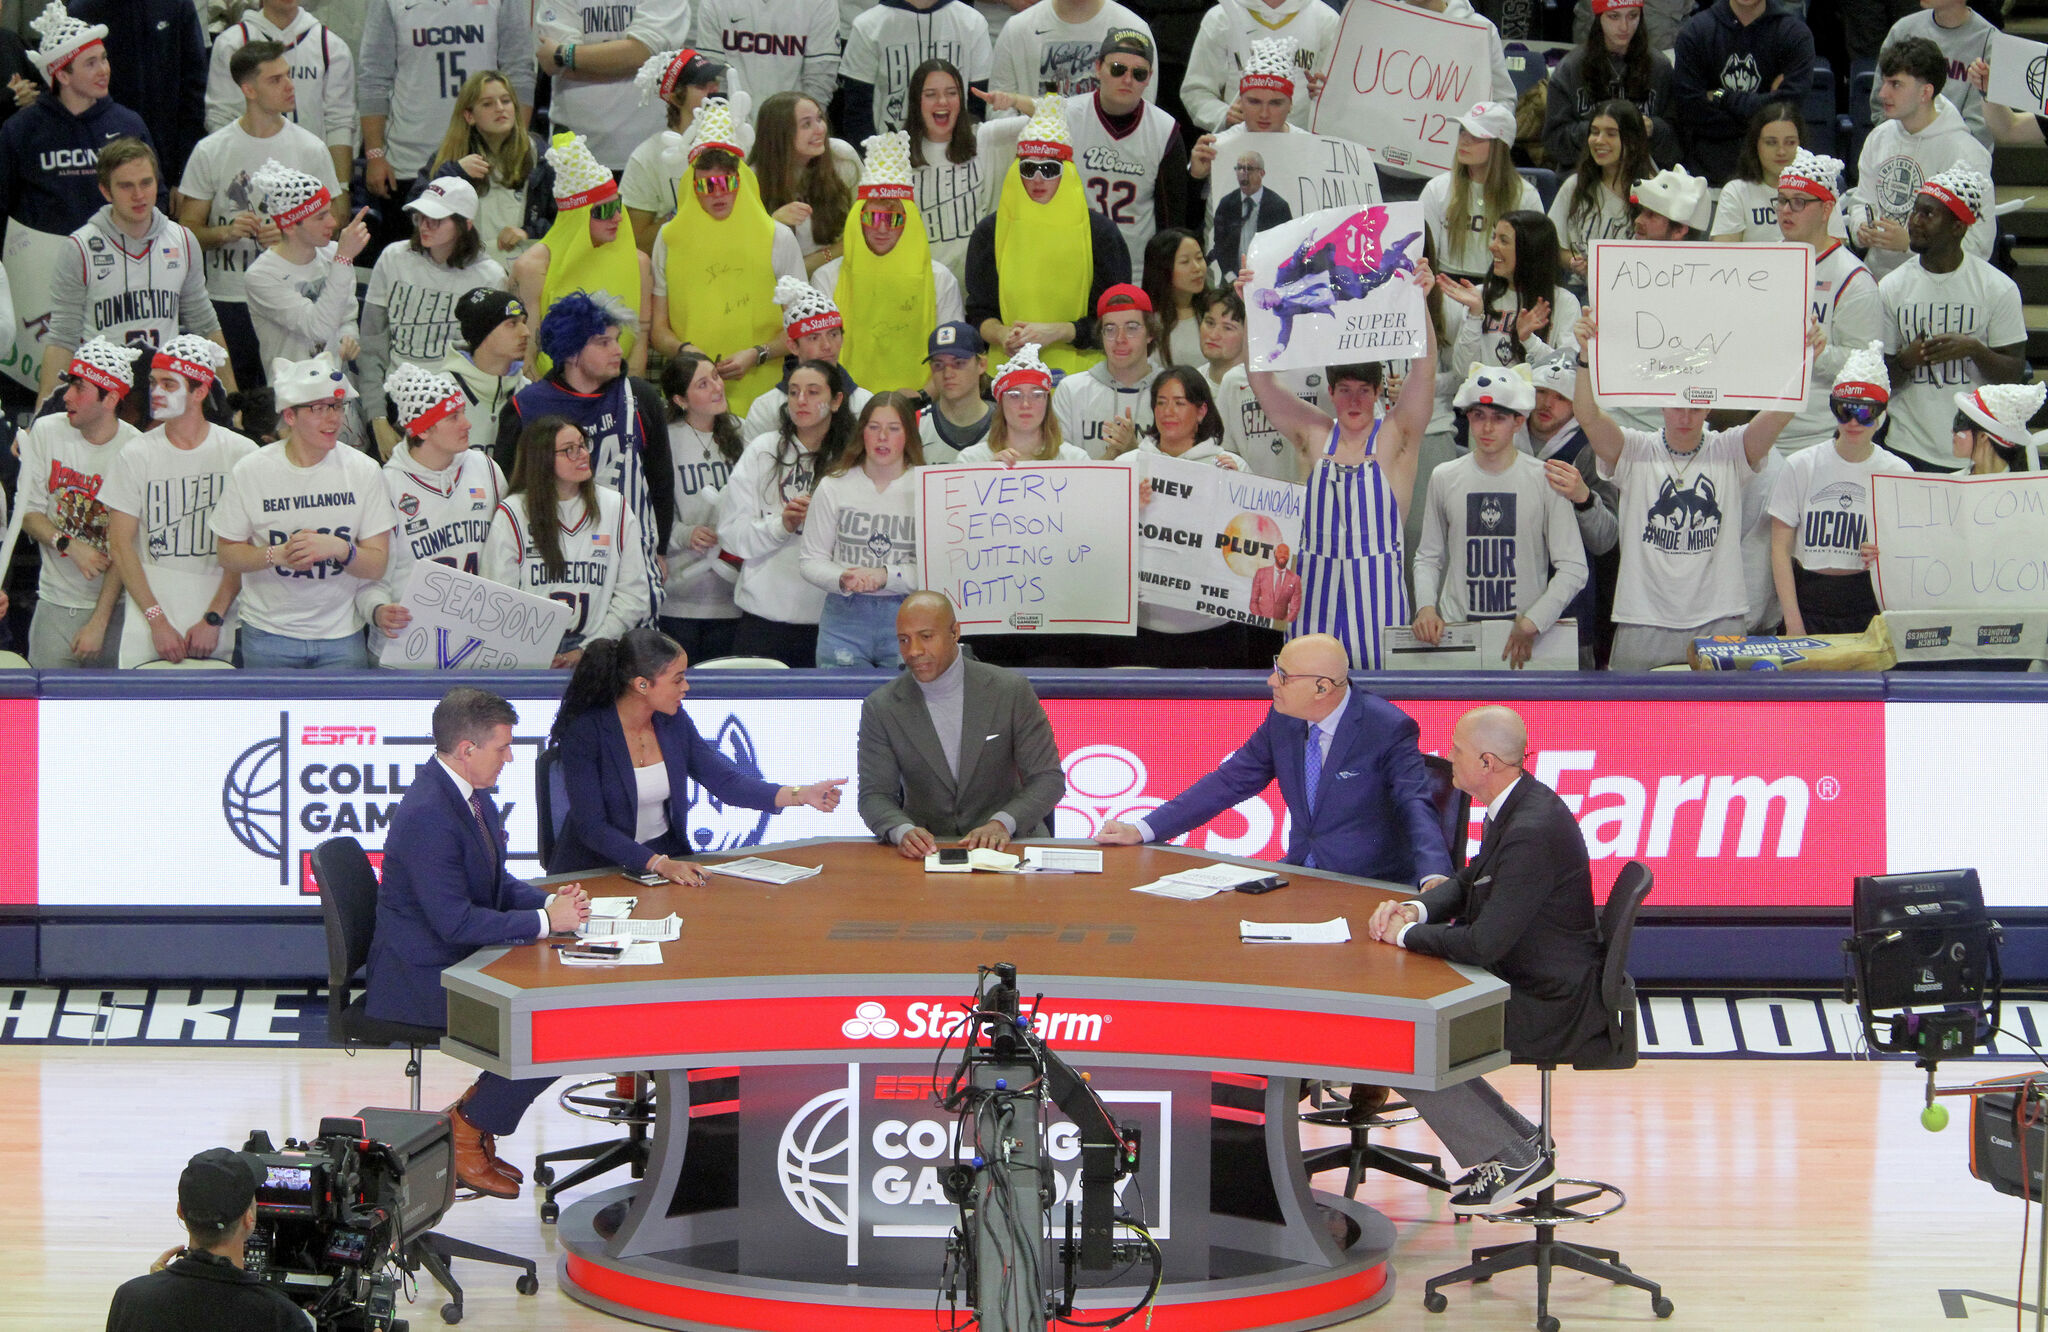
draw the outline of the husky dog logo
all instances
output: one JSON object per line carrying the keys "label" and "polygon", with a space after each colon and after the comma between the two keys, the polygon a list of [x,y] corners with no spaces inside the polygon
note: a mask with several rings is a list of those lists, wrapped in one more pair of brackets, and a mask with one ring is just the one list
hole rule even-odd
{"label": "husky dog logo", "polygon": [[[685,799],[690,839],[698,852],[719,851],[759,844],[765,834],[771,813],[726,805],[694,779],[686,784]],[[728,714],[711,740],[714,747],[746,774],[759,778],[762,774],[755,745],[745,725],[734,715]]]}
{"label": "husky dog logo", "polygon": [[1754,56],[1746,52],[1738,52],[1730,55],[1724,63],[1720,81],[1722,87],[1730,91],[1747,93],[1757,91],[1762,85],[1762,78]]}
{"label": "husky dog logo", "polygon": [[1642,540],[1662,550],[1686,553],[1695,553],[1710,550],[1716,542],[1723,518],[1713,482],[1705,476],[1698,476],[1685,487],[1668,478],[1663,483],[1657,498],[1649,508]]}
{"label": "husky dog logo", "polygon": [[1489,493],[1481,497],[1478,511],[1479,527],[1482,532],[1492,533],[1498,530],[1504,518],[1501,495]]}

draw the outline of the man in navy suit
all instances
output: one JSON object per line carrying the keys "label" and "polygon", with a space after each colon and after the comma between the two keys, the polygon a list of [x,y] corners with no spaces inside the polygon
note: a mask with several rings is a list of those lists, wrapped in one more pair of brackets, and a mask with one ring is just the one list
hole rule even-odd
{"label": "man in navy suit", "polygon": [[[458,686],[437,705],[432,720],[436,757],[421,765],[393,817],[386,841],[374,936],[367,966],[365,1009],[371,1017],[438,1028],[447,1022],[441,971],[481,948],[530,943],[553,932],[571,931],[588,916],[589,902],[579,885],[550,894],[506,872],[504,835],[498,811],[487,793],[511,758],[516,713],[506,699],[479,689]],[[550,1077],[513,1081],[486,1071],[450,1109],[457,1179],[464,1186],[493,1196],[517,1197],[522,1175],[494,1155],[494,1138],[515,1129],[526,1107],[552,1083]]]}
{"label": "man in navy suit", "polygon": [[[1488,809],[1480,851],[1465,869],[1416,898],[1388,900],[1375,909],[1367,929],[1372,939],[1453,962],[1490,969],[1512,987],[1504,1022],[1505,1044],[1517,1062],[1570,1062],[1605,1052],[1611,1037],[1600,989],[1603,956],[1592,895],[1588,855],[1577,821],[1561,798],[1526,772],[1526,729],[1518,715],[1503,706],[1468,711],[1455,728],[1450,753],[1455,783]],[[1496,1211],[1540,1192],[1558,1177],[1539,1132],[1481,1078],[1433,1092],[1403,1092],[1455,1158],[1475,1167],[1459,1181],[1449,1206],[1457,1214]]]}
{"label": "man in navy suit", "polygon": [[1451,873],[1449,853],[1420,752],[1417,723],[1386,701],[1349,685],[1347,651],[1333,636],[1317,634],[1294,638],[1283,649],[1269,678],[1273,709],[1243,745],[1189,789],[1137,822],[1106,821],[1095,840],[1123,844],[1173,839],[1262,791],[1276,777],[1293,822],[1285,862],[1334,872],[1425,885]]}

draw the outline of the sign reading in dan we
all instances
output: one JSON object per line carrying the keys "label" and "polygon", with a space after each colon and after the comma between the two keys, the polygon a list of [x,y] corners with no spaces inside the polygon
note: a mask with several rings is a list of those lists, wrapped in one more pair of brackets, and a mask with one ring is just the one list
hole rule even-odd
{"label": "sign reading in dan we", "polygon": [[1051,463],[1020,466],[948,466],[919,469],[918,564],[919,586],[948,595],[964,633],[1052,633],[1135,634],[1137,481],[1129,466]]}
{"label": "sign reading in dan we", "polygon": [[391,668],[425,670],[488,670],[545,669],[551,666],[572,610],[568,605],[505,586],[446,565],[423,560],[412,567],[398,604],[411,613],[411,620],[394,639],[373,628],[372,637],[380,642],[379,665]]}
{"label": "sign reading in dan we", "polygon": [[1724,407],[1747,410],[1799,410],[1805,403],[1812,354],[1806,340],[1813,249],[1805,244],[1683,244],[1601,239],[1592,243],[1588,283],[1599,328],[1592,360],[1594,393],[1604,407]]}

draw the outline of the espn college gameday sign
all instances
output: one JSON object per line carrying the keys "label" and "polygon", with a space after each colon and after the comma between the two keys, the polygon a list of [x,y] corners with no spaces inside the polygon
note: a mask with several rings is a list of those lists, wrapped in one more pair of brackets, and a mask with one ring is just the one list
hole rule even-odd
{"label": "espn college gameday sign", "polygon": [[[1976,865],[1993,905],[2048,905],[2023,839],[2010,838],[2011,772],[2026,771],[2048,737],[2048,705],[1694,700],[1593,699],[1519,704],[1532,733],[1531,770],[1572,804],[1593,856],[1596,892],[1602,895],[1625,859],[1642,858],[1657,872],[1656,906],[1846,906],[1855,874]],[[312,901],[309,853],[328,835],[354,835],[375,855],[415,768],[430,756],[430,701],[415,699],[61,699],[0,702],[0,904],[67,906],[275,906]],[[1085,836],[1105,820],[1144,814],[1214,768],[1258,724],[1266,704],[1248,699],[1049,699],[1069,787],[1055,820],[1061,836]],[[691,700],[685,705],[700,731],[737,762],[777,782],[854,774],[858,699]],[[812,836],[865,837],[852,790],[835,813],[725,809],[696,789],[689,792],[691,834],[707,852]],[[516,755],[500,786],[514,873],[538,874],[532,774],[554,712],[549,701],[517,700]],[[1199,850],[1278,859],[1287,817],[1274,787],[1184,839]],[[1419,723],[1423,749],[1443,753],[1456,717],[1479,699],[1400,702]]]}

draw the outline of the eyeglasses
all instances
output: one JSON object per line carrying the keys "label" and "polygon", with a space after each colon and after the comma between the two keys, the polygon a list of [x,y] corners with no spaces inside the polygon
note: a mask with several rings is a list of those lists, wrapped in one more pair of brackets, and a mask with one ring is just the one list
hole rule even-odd
{"label": "eyeglasses", "polygon": [[1112,60],[1106,65],[1111,78],[1130,77],[1133,81],[1142,84],[1148,82],[1152,72],[1149,67],[1128,64],[1124,62]]}
{"label": "eyeglasses", "polygon": [[1283,685],[1299,680],[1320,680],[1336,683],[1331,677],[1309,673],[1289,673],[1282,668],[1280,656],[1273,657],[1271,674],[1279,677]]}
{"label": "eyeglasses", "polygon": [[1831,398],[1830,403],[1831,412],[1837,422],[1845,424],[1852,421],[1863,426],[1871,426],[1886,411],[1885,405],[1864,400],[1854,399]]}
{"label": "eyeglasses", "polygon": [[1041,179],[1058,179],[1062,174],[1065,166],[1062,162],[1054,160],[1033,159],[1021,161],[1019,165],[1020,176],[1026,179],[1036,178]]}
{"label": "eyeglasses", "polygon": [[729,194],[735,191],[736,176],[730,173],[698,174],[694,180],[695,192],[701,196],[715,194]]}
{"label": "eyeglasses", "polygon": [[1811,196],[1803,195],[1790,196],[1778,195],[1772,201],[1778,213],[1796,212],[1821,201]]}
{"label": "eyeglasses", "polygon": [[554,449],[555,456],[562,457],[589,456],[592,452],[592,447],[590,443],[582,439],[570,445]]}
{"label": "eyeglasses", "polygon": [[620,216],[624,207],[622,200],[616,197],[593,206],[592,217],[597,220],[611,220]]}
{"label": "eyeglasses", "polygon": [[340,417],[344,410],[344,405],[340,401],[323,400],[297,405],[296,411],[315,415]]}

